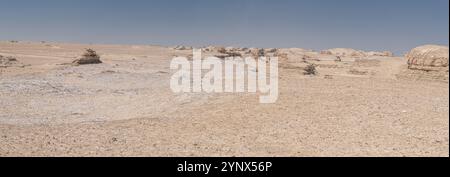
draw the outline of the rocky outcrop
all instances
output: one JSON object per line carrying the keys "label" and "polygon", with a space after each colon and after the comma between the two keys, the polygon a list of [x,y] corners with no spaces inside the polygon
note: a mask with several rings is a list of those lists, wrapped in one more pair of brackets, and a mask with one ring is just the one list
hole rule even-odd
{"label": "rocky outcrop", "polygon": [[191,50],[194,48],[185,46],[179,45],[177,46],[172,47],[173,50]]}
{"label": "rocky outcrop", "polygon": [[374,56],[389,57],[393,57],[394,55],[392,52],[388,51],[379,52],[375,51],[371,51],[366,53],[368,57],[369,56]]}
{"label": "rocky outcrop", "polygon": [[413,49],[405,56],[408,60],[407,65],[408,63],[408,68],[412,69],[427,70],[440,70],[438,71],[446,70],[448,73],[449,59],[449,50],[448,46],[430,45],[423,45],[425,46],[420,46]]}
{"label": "rocky outcrop", "polygon": [[335,49],[330,49],[321,51],[320,54],[325,55],[332,55],[342,57],[354,57],[358,58],[374,56],[387,57],[393,57],[394,55],[392,52],[388,51],[379,52],[375,51],[366,52],[361,50],[357,50],[348,48],[333,48]]}
{"label": "rocky outcrop", "polygon": [[341,56],[350,57],[365,57],[368,55],[363,51],[347,48],[333,48],[335,49],[330,49],[319,52],[322,54],[329,55]]}

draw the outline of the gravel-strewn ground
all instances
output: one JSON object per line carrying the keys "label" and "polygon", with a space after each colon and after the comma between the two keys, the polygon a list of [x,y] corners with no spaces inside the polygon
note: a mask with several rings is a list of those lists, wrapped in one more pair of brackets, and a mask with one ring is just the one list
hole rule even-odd
{"label": "gravel-strewn ground", "polygon": [[[173,56],[189,55],[190,51],[178,51],[156,46],[127,46],[66,44],[14,43],[0,42],[0,55],[14,56],[27,67],[0,68],[0,156],[448,156],[449,152],[449,90],[448,79],[437,78],[419,79],[405,72],[406,62],[403,58],[372,58],[367,61],[356,61],[345,58],[343,62],[325,61],[315,61],[318,66],[319,76],[304,76],[300,68],[304,66],[293,52],[287,61],[280,62],[280,96],[276,104],[259,104],[258,94],[173,94],[169,87],[171,72],[168,65]],[[103,64],[79,66],[61,65],[70,62],[83,52],[84,48],[93,48],[102,56]]]}

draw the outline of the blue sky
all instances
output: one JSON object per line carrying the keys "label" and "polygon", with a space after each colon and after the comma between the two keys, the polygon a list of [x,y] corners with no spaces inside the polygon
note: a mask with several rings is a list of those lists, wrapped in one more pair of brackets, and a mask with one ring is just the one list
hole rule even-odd
{"label": "blue sky", "polygon": [[318,50],[337,47],[346,47],[367,50],[390,50],[400,54],[416,46],[429,43],[445,45],[449,44],[449,0],[443,0],[126,0],[0,0],[0,40],[55,41],[63,42],[172,45],[180,44],[198,46],[215,45],[257,47],[298,47]]}

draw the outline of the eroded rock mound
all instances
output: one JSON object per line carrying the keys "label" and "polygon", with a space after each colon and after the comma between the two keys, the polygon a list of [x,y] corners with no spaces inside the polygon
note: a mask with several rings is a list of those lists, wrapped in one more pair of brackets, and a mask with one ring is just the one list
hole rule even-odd
{"label": "eroded rock mound", "polygon": [[408,60],[408,68],[411,69],[416,69],[430,71],[436,71],[436,70],[440,71],[444,70],[448,71],[449,61],[449,49],[447,46],[431,45],[423,45],[425,46],[420,46],[411,50],[406,56]]}
{"label": "eroded rock mound", "polygon": [[173,50],[191,50],[194,48],[186,46],[179,45],[177,46],[172,47]]}
{"label": "eroded rock mound", "polygon": [[100,56],[94,50],[90,49],[86,49],[86,51],[82,56],[81,58],[74,61],[73,60],[73,64],[81,65],[92,64],[99,64],[103,62],[100,60]]}
{"label": "eroded rock mound", "polygon": [[393,57],[394,55],[392,52],[388,51],[379,52],[375,51],[370,51],[372,52],[367,52],[367,56],[374,56],[389,57]]}
{"label": "eroded rock mound", "polygon": [[265,56],[265,50],[261,48],[250,48],[249,51],[251,55],[253,58],[257,58]]}
{"label": "eroded rock mound", "polygon": [[363,51],[347,48],[333,48],[335,49],[330,49],[319,52],[322,54],[329,55],[341,56],[352,57],[365,57],[368,55]]}

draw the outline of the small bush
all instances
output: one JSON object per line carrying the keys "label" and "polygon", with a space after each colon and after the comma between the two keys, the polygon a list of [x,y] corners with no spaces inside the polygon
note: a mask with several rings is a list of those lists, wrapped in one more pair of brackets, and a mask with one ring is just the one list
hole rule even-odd
{"label": "small bush", "polygon": [[316,65],[314,64],[309,64],[304,70],[304,74],[307,75],[317,75]]}
{"label": "small bush", "polygon": [[86,51],[82,56],[81,58],[74,61],[73,63],[81,65],[88,64],[99,64],[103,62],[100,60],[100,56],[92,49],[86,49]]}

